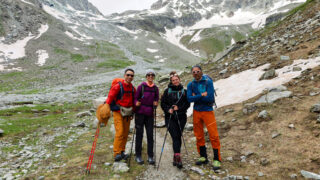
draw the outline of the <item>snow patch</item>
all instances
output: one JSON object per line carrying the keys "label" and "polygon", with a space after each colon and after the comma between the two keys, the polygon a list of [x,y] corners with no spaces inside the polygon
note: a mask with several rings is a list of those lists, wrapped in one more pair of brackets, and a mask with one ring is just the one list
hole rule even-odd
{"label": "snow patch", "polygon": [[118,28],[129,33],[133,34],[137,34],[141,31],[133,31],[126,28],[122,26],[117,26]]}
{"label": "snow patch", "polygon": [[67,31],[64,33],[71,38],[75,40],[84,41],[83,39],[76,37],[71,33]]}
{"label": "snow patch", "polygon": [[41,25],[40,29],[37,31],[39,31],[39,35],[36,37],[34,38],[36,39],[40,38],[42,35],[42,34],[46,32],[49,28],[48,24],[44,24],[46,25]]}
{"label": "snow patch", "polygon": [[43,66],[45,63],[47,58],[49,58],[49,56],[46,50],[38,50],[39,51],[36,51],[37,56],[38,54],[38,62],[36,64],[40,66]]}
{"label": "snow patch", "polygon": [[75,47],[74,46],[74,50],[78,50],[77,51],[80,49]]}
{"label": "snow patch", "polygon": [[23,2],[30,5],[35,6],[34,4],[29,2],[25,0],[20,0]]}
{"label": "snow patch", "polygon": [[147,48],[146,50],[151,53],[154,53],[159,51],[160,50],[156,49]]}
{"label": "snow patch", "polygon": [[148,41],[153,44],[157,43],[157,41],[151,40]]}
{"label": "snow patch", "polygon": [[158,62],[162,63],[166,62],[164,61],[168,59],[166,58],[161,58],[163,59],[159,59]]}
{"label": "snow patch", "polygon": [[[313,68],[320,65],[320,56],[312,59],[304,59],[296,60],[290,65],[284,67],[275,71],[278,75],[275,79],[265,80],[259,81],[259,79],[264,72],[263,69],[268,68],[271,64],[266,64],[258,67],[254,69],[250,69],[233,75],[228,78],[219,80],[216,82],[214,82],[215,89],[218,95],[220,95],[216,97],[216,102],[219,108],[225,106],[232,104],[240,103],[254,97],[263,92],[264,89],[275,87],[284,84],[288,82],[292,79],[299,76],[304,69]],[[193,105],[187,110],[187,115],[191,116],[193,109]],[[293,67],[298,66],[303,69],[300,71],[293,71]]]}
{"label": "snow patch", "polygon": [[231,45],[235,44],[235,41],[232,37],[231,41]]}
{"label": "snow patch", "polygon": [[197,42],[197,41],[201,40],[200,34],[202,31],[203,30],[199,30],[192,38],[189,43]]}
{"label": "snow patch", "polygon": [[70,21],[66,14],[62,13],[59,11],[46,5],[43,5],[43,9],[49,14],[56,18],[65,22],[66,23],[72,24],[73,22]]}
{"label": "snow patch", "polygon": [[[313,68],[320,65],[320,57],[316,57],[318,58],[303,60],[304,59],[299,60],[295,60],[291,65],[283,67],[283,68],[276,70],[278,77],[269,80],[265,80],[259,81],[259,79],[264,72],[266,72],[262,70],[266,68],[270,65],[266,64],[255,69],[247,70],[231,76],[230,78],[220,80],[214,83],[218,96],[216,97],[217,105],[220,107],[245,101],[261,93],[264,89],[278,86],[284,84],[288,82],[292,79],[300,75],[303,70],[309,68]],[[297,65],[302,68],[302,71],[296,71],[292,71],[292,68]],[[236,93],[233,91],[236,90]]]}
{"label": "snow patch", "polygon": [[9,58],[10,59],[16,59],[21,58],[25,56],[25,47],[29,40],[33,39],[35,37],[30,33],[29,32],[29,36],[21,40],[19,40],[12,44],[6,44],[0,43],[0,52],[2,52],[5,57],[5,59]]}
{"label": "snow patch", "polygon": [[153,57],[156,59],[158,59],[162,57],[163,56],[157,56],[159,55]]}
{"label": "snow patch", "polygon": [[194,30],[185,29],[184,27],[178,26],[176,28],[172,29],[166,29],[165,27],[166,33],[160,35],[166,40],[174,45],[175,45],[184,50],[196,56],[200,57],[199,53],[195,53],[195,52],[188,49],[183,45],[180,43],[180,39],[184,36],[188,35],[192,35],[194,31]]}

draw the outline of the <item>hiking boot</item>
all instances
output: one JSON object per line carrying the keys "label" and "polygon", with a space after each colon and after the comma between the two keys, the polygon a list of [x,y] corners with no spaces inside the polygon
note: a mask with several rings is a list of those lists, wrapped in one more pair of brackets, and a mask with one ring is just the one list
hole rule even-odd
{"label": "hiking boot", "polygon": [[175,161],[175,165],[180,169],[183,167],[181,158],[180,153],[176,153],[174,156],[176,157],[174,157]]}
{"label": "hiking boot", "polygon": [[121,153],[121,157],[123,160],[127,160],[129,156],[130,155],[125,154],[123,150]]}
{"label": "hiking boot", "polygon": [[217,160],[214,160],[213,163],[213,170],[216,170],[221,169],[221,162]]}
{"label": "hiking boot", "polygon": [[144,164],[144,161],[143,161],[141,156],[136,156],[135,161],[139,164],[141,165]]}
{"label": "hiking boot", "polygon": [[115,162],[121,161],[122,159],[122,158],[121,154],[117,154],[114,159]]}
{"label": "hiking boot", "polygon": [[207,164],[208,163],[208,159],[204,157],[200,157],[196,162],[196,165],[200,165]]}
{"label": "hiking boot", "polygon": [[176,166],[177,164],[176,155],[174,155],[173,158],[173,166]]}
{"label": "hiking boot", "polygon": [[155,163],[154,158],[152,157],[148,157],[148,162],[150,165],[154,165]]}

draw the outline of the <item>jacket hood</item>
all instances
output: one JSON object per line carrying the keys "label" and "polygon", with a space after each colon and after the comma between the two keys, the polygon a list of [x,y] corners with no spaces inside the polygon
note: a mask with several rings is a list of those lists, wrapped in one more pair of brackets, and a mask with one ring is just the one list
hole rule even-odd
{"label": "jacket hood", "polygon": [[179,86],[174,86],[172,83],[169,83],[168,88],[172,88],[170,89],[178,91],[182,89],[183,89],[183,85],[181,84],[177,85]]}

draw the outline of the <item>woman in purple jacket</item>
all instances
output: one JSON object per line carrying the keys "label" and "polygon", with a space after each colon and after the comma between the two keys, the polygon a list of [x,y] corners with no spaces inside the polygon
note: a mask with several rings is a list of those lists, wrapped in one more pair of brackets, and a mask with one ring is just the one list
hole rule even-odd
{"label": "woman in purple jacket", "polygon": [[135,96],[136,113],[135,117],[136,139],[136,144],[135,148],[136,154],[136,159],[135,159],[138,164],[143,164],[144,162],[141,156],[142,147],[143,131],[145,125],[147,136],[147,140],[148,162],[150,164],[155,164],[153,150],[153,131],[154,117],[153,113],[154,109],[158,104],[159,96],[159,92],[158,87],[154,84],[155,72],[152,70],[146,70],[146,77],[147,81],[140,84],[137,89]]}

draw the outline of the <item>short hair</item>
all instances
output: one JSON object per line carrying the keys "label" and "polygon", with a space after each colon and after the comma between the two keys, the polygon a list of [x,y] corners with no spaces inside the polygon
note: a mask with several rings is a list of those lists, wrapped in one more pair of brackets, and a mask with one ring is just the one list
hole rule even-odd
{"label": "short hair", "polygon": [[124,73],[126,73],[128,71],[133,71],[131,72],[135,73],[133,69],[129,68],[125,69]]}
{"label": "short hair", "polygon": [[200,65],[194,65],[193,67],[192,65],[191,71],[191,73],[193,69],[197,67],[198,68],[202,71],[202,69]]}

